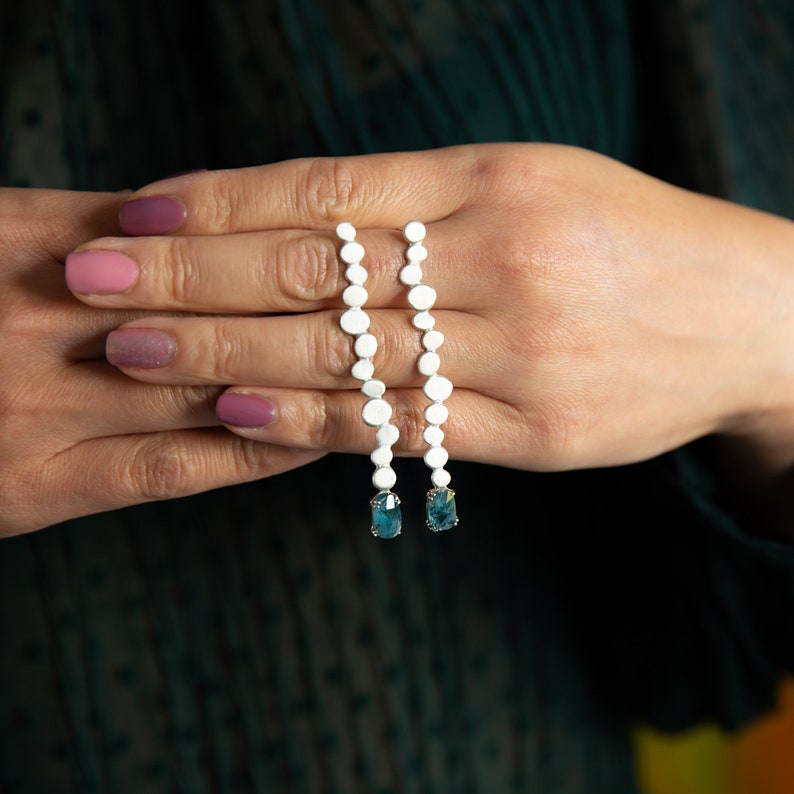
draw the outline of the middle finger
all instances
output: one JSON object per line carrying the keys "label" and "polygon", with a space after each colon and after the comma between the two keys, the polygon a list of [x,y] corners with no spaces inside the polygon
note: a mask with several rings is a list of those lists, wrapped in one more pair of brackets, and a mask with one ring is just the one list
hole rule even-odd
{"label": "middle finger", "polygon": [[[84,302],[100,307],[238,314],[316,311],[341,305],[341,294],[347,283],[344,276],[345,266],[339,259],[339,241],[333,233],[290,230],[203,237],[105,238],[97,240],[66,257],[67,286]],[[423,263],[424,279],[438,291],[440,308],[464,310],[481,309],[488,298],[480,278],[466,278],[466,272],[481,273],[482,232],[474,233],[470,224],[457,221],[434,224],[428,231],[428,259]],[[366,252],[362,263],[367,270],[368,306],[405,306],[405,287],[397,278],[405,260],[406,245],[398,231],[364,230],[357,235]]]}

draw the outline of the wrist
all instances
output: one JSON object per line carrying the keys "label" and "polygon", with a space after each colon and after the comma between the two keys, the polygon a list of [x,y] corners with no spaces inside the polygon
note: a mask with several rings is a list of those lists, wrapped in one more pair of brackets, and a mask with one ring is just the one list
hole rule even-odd
{"label": "wrist", "polygon": [[743,240],[743,245],[735,245],[736,240],[729,240],[734,251],[729,261],[734,274],[735,303],[738,322],[732,329],[735,373],[731,380],[736,398],[718,430],[724,436],[738,440],[743,439],[768,466],[779,471],[794,462],[794,223],[785,219],[744,209],[752,215],[753,233]]}
{"label": "wrist", "polygon": [[737,355],[736,402],[719,426],[714,448],[716,468],[726,484],[737,511],[757,531],[792,538],[794,534],[794,224],[785,219],[744,209],[753,224],[751,233],[744,235],[740,243],[731,235],[733,253],[729,261],[743,284],[740,299],[742,308],[738,313],[742,321],[734,332]]}

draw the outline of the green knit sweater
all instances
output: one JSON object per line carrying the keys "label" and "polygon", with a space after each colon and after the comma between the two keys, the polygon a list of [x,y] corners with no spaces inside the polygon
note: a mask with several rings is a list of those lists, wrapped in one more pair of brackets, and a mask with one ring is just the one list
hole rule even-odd
{"label": "green knit sweater", "polygon": [[[270,481],[79,520],[0,544],[0,790],[4,792],[277,792],[613,794],[636,791],[628,730],[639,719],[662,728],[683,728],[705,717],[736,726],[769,708],[779,674],[794,667],[791,635],[794,552],[737,525],[708,484],[708,468],[689,450],[637,466],[546,476],[456,463],[454,473],[462,524],[453,532],[432,536],[408,504],[403,537],[390,544],[368,535],[369,461],[336,457]],[[792,47],[794,16],[788,3],[590,0],[255,0],[101,3],[96,0],[33,0],[0,5],[0,178],[5,184],[104,190],[132,187],[185,168],[252,165],[289,157],[424,148],[466,142],[546,139],[588,147],[677,181],[785,214],[794,214]],[[421,461],[398,461],[402,492],[424,494],[427,476]]]}

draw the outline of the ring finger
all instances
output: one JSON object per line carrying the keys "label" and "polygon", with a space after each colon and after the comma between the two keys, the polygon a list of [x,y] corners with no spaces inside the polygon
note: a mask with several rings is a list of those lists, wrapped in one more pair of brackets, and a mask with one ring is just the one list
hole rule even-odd
{"label": "ring finger", "polygon": [[[107,359],[135,378],[152,383],[180,385],[245,384],[292,388],[327,389],[349,389],[357,383],[350,375],[351,365],[356,360],[351,339],[339,326],[339,311],[325,311],[301,315],[258,318],[187,318],[155,317],[137,320],[110,334],[107,341]],[[473,350],[492,349],[500,343],[488,320],[472,315],[448,311],[434,313],[438,328],[447,338],[441,349],[442,373],[464,388],[474,388],[495,380],[488,364],[494,357],[471,354]],[[411,324],[409,311],[378,310],[368,313],[371,319],[371,332],[379,346],[374,358],[375,376],[390,386],[417,386],[423,382],[416,370],[416,361],[421,352],[420,333]]]}

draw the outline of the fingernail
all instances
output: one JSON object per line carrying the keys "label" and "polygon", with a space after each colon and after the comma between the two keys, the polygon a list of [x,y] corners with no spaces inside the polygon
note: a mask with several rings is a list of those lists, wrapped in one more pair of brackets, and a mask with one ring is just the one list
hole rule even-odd
{"label": "fingernail", "polygon": [[274,404],[265,398],[250,394],[232,393],[221,394],[216,403],[216,417],[224,424],[240,427],[264,427],[273,423],[276,413]]}
{"label": "fingernail", "polygon": [[174,358],[176,351],[176,340],[168,333],[158,329],[136,328],[129,328],[111,332],[108,336],[106,342],[106,359],[115,366],[121,367],[154,368],[168,365]]}
{"label": "fingernail", "polygon": [[121,227],[125,234],[133,236],[141,236],[165,234],[175,231],[182,225],[186,218],[187,210],[181,200],[170,196],[149,196],[128,201],[121,206],[119,213],[119,219]]}
{"label": "fingernail", "polygon": [[134,260],[124,254],[112,251],[88,250],[69,254],[66,259],[65,274],[67,286],[71,291],[86,294],[109,294],[126,291],[134,284],[138,276],[138,268]]}

